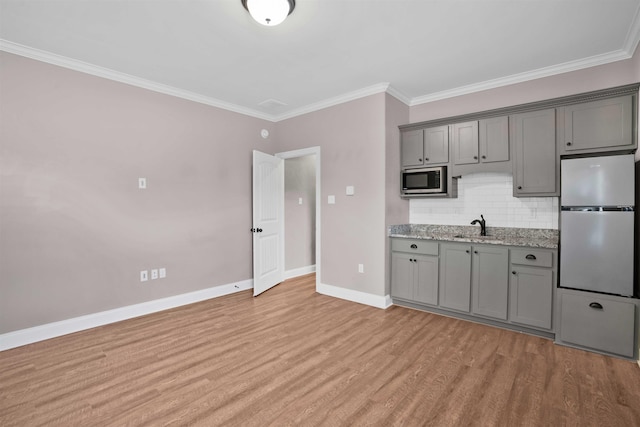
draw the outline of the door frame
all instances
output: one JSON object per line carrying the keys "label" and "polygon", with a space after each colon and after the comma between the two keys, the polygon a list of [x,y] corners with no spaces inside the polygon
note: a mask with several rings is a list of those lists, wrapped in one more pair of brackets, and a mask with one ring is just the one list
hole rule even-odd
{"label": "door frame", "polygon": [[[315,155],[315,164],[316,168],[315,181],[316,188],[315,207],[315,249],[316,283],[316,291],[317,293],[321,282],[321,148],[317,146],[289,151],[274,154],[275,156],[284,160],[312,155]],[[286,223],[286,213],[284,217],[285,225]]]}

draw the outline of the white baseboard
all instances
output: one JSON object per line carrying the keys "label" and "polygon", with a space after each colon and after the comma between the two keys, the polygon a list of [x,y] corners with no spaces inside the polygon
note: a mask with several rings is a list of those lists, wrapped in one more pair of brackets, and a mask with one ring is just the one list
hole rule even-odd
{"label": "white baseboard", "polygon": [[382,296],[375,295],[363,292],[325,284],[319,284],[316,289],[317,292],[325,295],[363,304],[383,309],[389,308],[392,304],[390,295]]}
{"label": "white baseboard", "polygon": [[309,265],[311,266],[307,266],[294,269],[285,271],[284,274],[284,278],[285,280],[296,277],[308,274],[313,273],[316,271],[316,265]]}
{"label": "white baseboard", "polygon": [[20,330],[7,333],[0,335],[0,351],[6,350],[32,343],[120,321],[193,303],[210,299],[253,288],[253,280],[249,279],[240,282],[232,283],[192,292],[109,310]]}

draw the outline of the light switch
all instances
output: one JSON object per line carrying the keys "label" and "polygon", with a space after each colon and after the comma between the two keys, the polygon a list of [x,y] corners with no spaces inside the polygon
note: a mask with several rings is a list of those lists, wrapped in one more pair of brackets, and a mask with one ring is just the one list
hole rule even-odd
{"label": "light switch", "polygon": [[301,205],[303,204],[303,199],[301,196],[298,200],[298,204]]}
{"label": "light switch", "polygon": [[329,195],[328,198],[328,204],[335,204],[336,202],[335,195]]}
{"label": "light switch", "polygon": [[146,189],[147,187],[146,178],[139,178],[139,183],[138,181],[139,189]]}
{"label": "light switch", "polygon": [[347,186],[346,189],[346,194],[347,196],[351,196],[355,194],[354,186]]}

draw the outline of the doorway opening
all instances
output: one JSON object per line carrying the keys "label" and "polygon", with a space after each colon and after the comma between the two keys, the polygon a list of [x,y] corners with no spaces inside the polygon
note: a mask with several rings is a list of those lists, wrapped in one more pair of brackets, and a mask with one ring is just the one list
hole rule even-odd
{"label": "doorway opening", "polygon": [[285,178],[284,198],[285,202],[284,226],[285,258],[285,271],[284,278],[286,279],[316,272],[316,290],[320,284],[321,244],[320,238],[321,226],[320,151],[320,147],[309,148],[279,153],[275,156],[284,160]]}

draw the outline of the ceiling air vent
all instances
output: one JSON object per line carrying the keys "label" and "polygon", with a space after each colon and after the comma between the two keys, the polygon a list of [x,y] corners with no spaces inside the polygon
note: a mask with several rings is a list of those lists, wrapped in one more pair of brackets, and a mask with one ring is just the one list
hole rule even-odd
{"label": "ceiling air vent", "polygon": [[287,104],[281,101],[274,99],[269,99],[264,101],[263,101],[258,104],[261,107],[268,110],[274,110],[283,107],[287,106]]}

